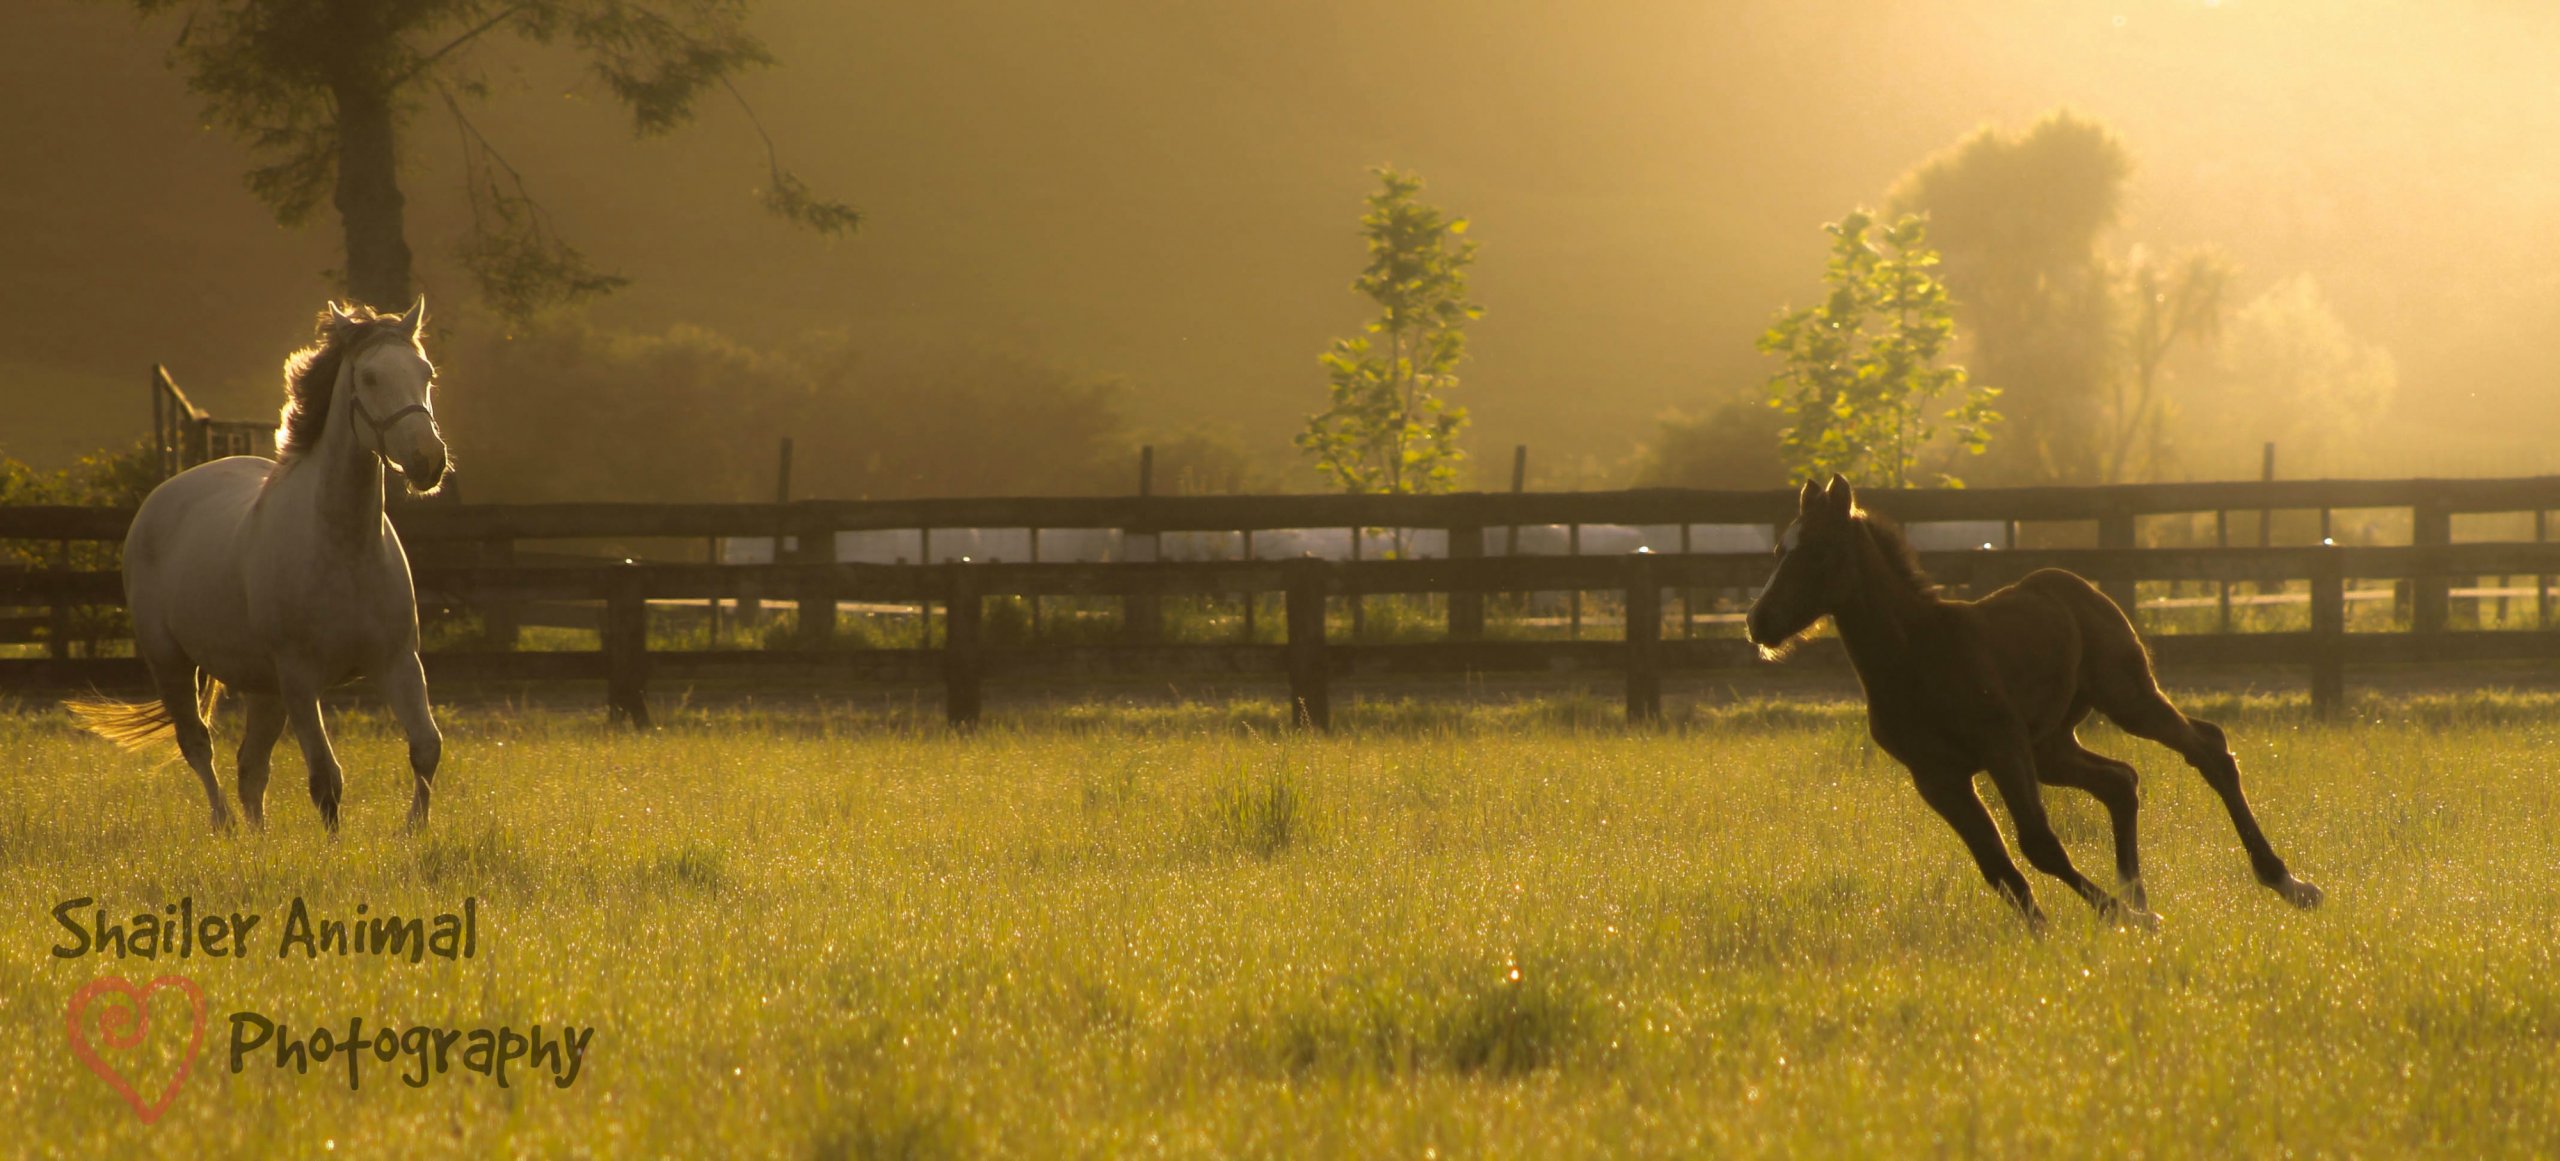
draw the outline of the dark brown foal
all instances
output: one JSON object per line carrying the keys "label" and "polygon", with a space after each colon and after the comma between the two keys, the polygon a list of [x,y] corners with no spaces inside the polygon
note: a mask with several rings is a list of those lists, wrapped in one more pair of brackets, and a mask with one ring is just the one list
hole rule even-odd
{"label": "dark brown foal", "polygon": [[[2145,648],[2122,610],[2083,578],[2047,568],[1976,601],[1946,600],[1925,580],[1898,529],[1857,509],[1849,483],[1835,475],[1827,487],[1805,484],[1798,517],[1781,538],[1779,567],[1748,615],[1750,639],[1772,658],[1824,615],[1832,617],[1867,695],[1872,737],[1910,770],[1920,794],[1962,837],[1985,878],[2038,927],[2044,919],[1974,785],[1973,775],[1988,770],[2010,813],[2021,850],[2033,867],[2061,880],[2110,918],[2154,925],[2142,885],[2137,833],[2138,776],[2133,766],[2083,749],[2073,731],[2094,710],[2133,735],[2167,745],[2201,773],[2226,806],[2258,880],[2300,908],[2318,905],[2322,891],[2292,874],[2265,837],[2242,791],[2238,767],[2219,726],[2181,714],[2158,689]],[[2076,870],[2046,818],[2039,783],[2085,789],[2110,812],[2122,900]]]}

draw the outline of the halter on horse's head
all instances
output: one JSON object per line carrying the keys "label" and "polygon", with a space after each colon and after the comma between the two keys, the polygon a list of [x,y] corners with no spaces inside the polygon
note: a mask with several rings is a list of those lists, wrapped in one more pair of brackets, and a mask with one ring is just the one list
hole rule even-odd
{"label": "halter on horse's head", "polygon": [[424,315],[423,297],[401,316],[383,316],[330,303],[329,342],[353,342],[342,362],[340,377],[348,403],[349,425],[359,444],[388,462],[419,492],[432,492],[440,483],[447,465],[447,449],[436,426],[431,404],[434,370],[419,341]]}

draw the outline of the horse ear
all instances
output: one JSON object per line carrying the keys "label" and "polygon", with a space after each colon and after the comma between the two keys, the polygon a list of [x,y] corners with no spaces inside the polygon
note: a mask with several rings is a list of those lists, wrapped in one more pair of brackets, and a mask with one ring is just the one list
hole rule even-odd
{"label": "horse ear", "polygon": [[1803,484],[1799,497],[1799,514],[1812,512],[1822,495],[1820,485],[1809,479]]}
{"label": "horse ear", "polygon": [[356,320],[343,304],[333,299],[327,303],[327,308],[334,325],[344,325],[351,324]]}
{"label": "horse ear", "polygon": [[1834,474],[1825,489],[1824,498],[1836,514],[1844,518],[1850,514],[1854,506],[1853,488],[1849,481],[1841,474]]}
{"label": "horse ear", "polygon": [[420,295],[409,310],[399,317],[404,334],[413,340],[419,335],[425,316],[424,296]]}

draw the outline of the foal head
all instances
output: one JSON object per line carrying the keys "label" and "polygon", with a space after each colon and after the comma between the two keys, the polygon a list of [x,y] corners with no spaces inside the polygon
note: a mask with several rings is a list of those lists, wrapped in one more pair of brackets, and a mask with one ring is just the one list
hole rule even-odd
{"label": "foal head", "polygon": [[[434,368],[425,355],[421,339],[424,307],[423,297],[404,314],[394,317],[374,316],[376,333],[363,336],[344,369],[344,391],[352,413],[350,422],[360,444],[390,463],[419,493],[431,493],[440,484],[448,463],[447,449],[436,424],[431,404]],[[333,325],[356,329],[362,325],[356,316],[334,303],[330,307]]]}
{"label": "foal head", "polygon": [[1811,627],[1820,617],[1833,613],[1856,591],[1863,536],[1851,484],[1836,473],[1826,487],[1807,480],[1799,495],[1799,517],[1782,533],[1775,551],[1779,557],[1777,568],[1747,615],[1747,635],[1765,657],[1777,657],[1788,642]]}

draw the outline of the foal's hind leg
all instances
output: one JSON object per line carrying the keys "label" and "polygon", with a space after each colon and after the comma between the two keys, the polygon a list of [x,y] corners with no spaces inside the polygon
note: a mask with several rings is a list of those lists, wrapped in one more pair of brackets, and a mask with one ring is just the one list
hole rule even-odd
{"label": "foal's hind leg", "polygon": [[2047,784],[2081,788],[2097,799],[2109,812],[2116,854],[2117,873],[2124,886],[2124,899],[2134,909],[2147,911],[2147,895],[2142,884],[2136,822],[2139,810],[2138,773],[2132,765],[2088,751],[2067,731],[2040,747],[2037,757],[2038,776]]}
{"label": "foal's hind leg", "polygon": [[2101,711],[2130,734],[2155,741],[2176,751],[2201,774],[2223,802],[2249,856],[2257,879],[2299,908],[2311,908],[2321,903],[2324,894],[2315,886],[2292,875],[2266,839],[2243,792],[2235,756],[2229,750],[2225,733],[2214,723],[2185,716],[2151,685],[2119,706],[2100,702]]}
{"label": "foal's hind leg", "polygon": [[244,707],[244,731],[237,754],[237,792],[244,815],[252,828],[263,828],[263,800],[271,766],[272,751],[286,724],[285,710],[277,696],[271,693],[250,693],[242,695]]}
{"label": "foal's hind leg", "polygon": [[229,810],[220,793],[213,766],[213,754],[208,727],[199,702],[198,673],[193,664],[181,663],[169,665],[156,664],[151,667],[159,695],[173,722],[178,746],[185,761],[198,777],[210,803],[212,826],[219,831],[227,831],[234,825]]}

